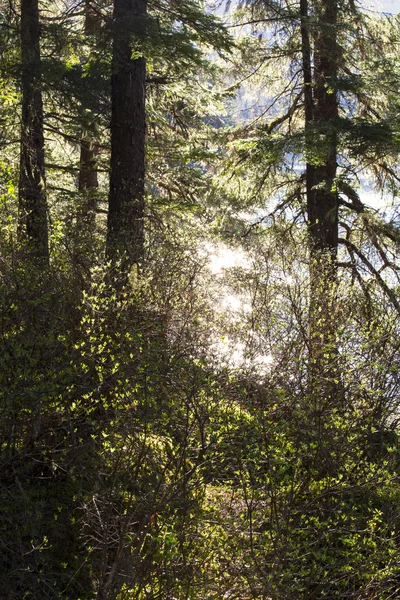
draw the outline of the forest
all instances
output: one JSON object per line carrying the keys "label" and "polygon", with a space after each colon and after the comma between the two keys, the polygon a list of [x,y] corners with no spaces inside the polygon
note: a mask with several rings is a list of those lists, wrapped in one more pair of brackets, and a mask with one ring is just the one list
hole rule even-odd
{"label": "forest", "polygon": [[400,17],[358,0],[0,0],[0,596],[6,600],[386,600],[400,598],[400,60]]}

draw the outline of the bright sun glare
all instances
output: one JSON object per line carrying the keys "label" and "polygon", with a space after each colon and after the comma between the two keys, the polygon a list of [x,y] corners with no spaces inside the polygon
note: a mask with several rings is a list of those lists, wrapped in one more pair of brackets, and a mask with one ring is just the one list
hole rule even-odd
{"label": "bright sun glare", "polygon": [[[215,297],[215,309],[223,318],[221,322],[236,323],[249,321],[253,308],[251,302],[251,298],[244,292],[233,291],[227,278],[230,269],[240,268],[250,272],[251,266],[251,258],[245,250],[238,248],[231,248],[222,242],[218,243],[213,242],[205,244],[203,252],[207,262],[207,267],[217,290]],[[224,331],[220,330],[214,333],[215,340],[212,346],[212,350],[220,364],[235,369],[251,371],[260,377],[266,376],[275,362],[271,353],[254,352],[254,346],[263,347],[262,340],[257,338],[255,332],[247,331],[247,340],[238,339],[231,335],[226,335]]]}

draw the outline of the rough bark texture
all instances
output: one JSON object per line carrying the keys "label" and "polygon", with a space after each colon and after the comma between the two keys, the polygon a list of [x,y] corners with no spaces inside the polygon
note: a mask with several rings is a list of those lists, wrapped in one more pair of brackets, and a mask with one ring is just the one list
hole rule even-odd
{"label": "rough bark texture", "polygon": [[[335,184],[337,165],[335,123],[338,117],[337,75],[338,67],[337,22],[338,11],[337,0],[323,0],[315,3],[312,37],[310,31],[309,9],[307,0],[301,0],[301,16],[304,84],[305,88],[305,126],[307,163],[306,168],[306,184],[308,229],[310,260],[309,363],[311,392],[320,413],[321,409],[331,407],[333,400],[340,396],[338,357],[336,338],[336,322],[338,227],[338,196]],[[314,72],[312,77],[312,51],[310,36],[313,40]]]}
{"label": "rough bark texture", "polygon": [[307,206],[309,226],[309,237],[311,255],[330,254],[334,262],[337,254],[338,240],[338,196],[334,186],[334,182],[336,175],[336,135],[332,126],[338,117],[337,80],[338,56],[336,35],[337,25],[337,0],[324,0],[316,13],[316,28],[314,44],[314,95],[312,119],[315,131],[314,141],[317,145],[317,151],[323,153],[321,165],[307,164]]}
{"label": "rough bark texture", "polygon": [[313,116],[314,112],[313,107],[313,88],[311,60],[311,53],[310,30],[308,0],[300,0],[300,13],[301,27],[302,49],[303,76],[304,82],[304,97],[306,130],[306,134],[308,134],[308,130],[313,120]]}
{"label": "rough bark texture", "polygon": [[27,242],[31,256],[45,263],[49,262],[47,212],[47,204],[45,186],[43,115],[43,107],[41,87],[40,34],[38,0],[21,0],[21,45],[22,67],[22,117],[20,163],[19,198],[19,232],[21,241]]}
{"label": "rough bark texture", "polygon": [[98,151],[97,143],[89,136],[85,135],[81,141],[80,154],[79,191],[92,190],[98,188],[98,176],[96,162],[96,158]]}
{"label": "rough bark texture", "polygon": [[146,132],[145,105],[146,66],[145,57],[133,56],[135,31],[142,32],[147,12],[147,0],[114,0],[114,30],[113,54],[112,96],[111,141],[111,164],[107,248],[108,255],[111,259],[122,258],[126,267],[140,262],[143,256],[144,242],[143,218],[144,214],[145,138]]}

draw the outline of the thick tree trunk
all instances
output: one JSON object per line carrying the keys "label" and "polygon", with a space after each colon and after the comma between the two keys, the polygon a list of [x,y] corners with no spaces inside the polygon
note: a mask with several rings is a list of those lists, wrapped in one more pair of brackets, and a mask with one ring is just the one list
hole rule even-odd
{"label": "thick tree trunk", "polygon": [[[339,396],[336,333],[337,266],[338,236],[338,196],[335,183],[337,163],[335,124],[338,117],[337,81],[338,59],[337,28],[338,0],[324,0],[315,2],[312,37],[310,34],[310,24],[307,0],[300,0],[301,11],[304,84],[305,88],[306,172],[306,188],[310,261],[309,368],[310,387],[316,402],[321,408],[321,401],[328,406]],[[314,76],[312,76],[311,58],[312,52],[310,36],[313,40],[314,61]]]}
{"label": "thick tree trunk", "polygon": [[41,84],[40,37],[38,0],[21,0],[21,44],[22,66],[22,117],[19,192],[19,236],[22,242],[27,242],[31,256],[46,264],[49,262],[47,213],[47,204],[45,186],[43,112]]}
{"label": "thick tree trunk", "polygon": [[324,0],[316,14],[314,49],[314,95],[312,121],[315,132],[315,137],[314,141],[317,145],[317,151],[322,164],[307,164],[307,206],[309,226],[309,241],[312,258],[320,258],[319,254],[330,256],[333,268],[335,266],[338,244],[338,195],[334,185],[337,165],[335,123],[338,117],[337,78],[338,59],[337,30],[337,0]]}
{"label": "thick tree trunk", "polygon": [[114,0],[114,30],[113,53],[112,95],[111,140],[111,165],[107,243],[107,252],[112,261],[120,257],[123,261],[123,269],[141,262],[144,250],[144,227],[143,222],[144,206],[145,150],[146,120],[145,111],[146,63],[144,56],[135,56],[134,33],[143,31],[147,10],[147,0]]}

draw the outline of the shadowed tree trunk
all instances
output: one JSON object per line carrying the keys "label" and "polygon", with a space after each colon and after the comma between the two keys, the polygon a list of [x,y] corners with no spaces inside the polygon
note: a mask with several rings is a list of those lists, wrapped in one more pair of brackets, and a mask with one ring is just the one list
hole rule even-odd
{"label": "shadowed tree trunk", "polygon": [[22,116],[20,162],[19,197],[19,237],[22,242],[27,242],[30,255],[48,265],[49,259],[47,213],[47,205],[45,185],[44,150],[43,117],[43,107],[41,85],[40,34],[38,0],[21,0],[21,46],[22,68]]}
{"label": "shadowed tree trunk", "polygon": [[[98,151],[98,146],[93,136],[84,131],[81,142],[80,155],[79,190],[83,192],[87,190],[93,190],[98,188],[98,178],[96,162],[96,158]],[[85,0],[85,18],[84,31],[86,36],[97,36],[100,29],[100,17],[99,13],[92,4],[91,0]],[[86,213],[87,219],[93,220],[96,208],[94,194],[92,194],[92,198],[88,198],[88,205],[83,207]]]}
{"label": "shadowed tree trunk", "polygon": [[[335,313],[337,289],[338,213],[338,195],[335,182],[337,167],[337,146],[335,126],[338,116],[337,80],[338,62],[337,26],[338,14],[337,0],[324,0],[315,2],[311,36],[308,0],[300,0],[301,20],[306,130],[306,185],[310,266],[310,310],[309,314],[310,366],[310,383],[315,396],[321,395],[329,405],[338,393],[338,376]],[[314,73],[312,73],[312,49],[313,53]],[[313,48],[309,39],[313,39]]]}
{"label": "shadowed tree trunk", "polygon": [[[91,262],[90,257],[94,250],[93,236],[95,232],[98,197],[98,181],[97,158],[99,150],[99,146],[97,142],[95,129],[92,122],[90,131],[83,130],[80,145],[79,178],[78,184],[80,193],[76,229],[77,237],[74,251],[76,264],[85,267],[85,277],[87,277]],[[101,16],[98,9],[93,4],[92,0],[85,0],[85,15],[84,32],[86,37],[94,37],[99,35],[101,24]],[[82,107],[87,113],[88,107],[83,100]]]}
{"label": "shadowed tree trunk", "polygon": [[143,223],[144,209],[145,147],[146,124],[145,110],[146,62],[144,57],[140,55],[135,45],[135,34],[143,33],[147,11],[147,0],[114,0],[114,24],[112,89],[111,146],[111,164],[107,243],[107,255],[113,260],[121,258],[123,262],[123,269],[127,269],[134,264],[138,264],[142,259],[144,250],[144,227]]}
{"label": "shadowed tree trunk", "polygon": [[320,254],[325,255],[331,259],[332,269],[335,270],[338,244],[338,196],[335,186],[335,181],[337,165],[335,123],[338,117],[337,80],[337,71],[338,53],[336,36],[337,22],[337,0],[324,0],[316,14],[316,29],[314,45],[314,99],[311,118],[315,127],[317,151],[322,158],[321,165],[307,164],[307,206],[309,225],[309,241],[312,258],[320,258]]}
{"label": "shadowed tree trunk", "polygon": [[[96,161],[96,157],[98,153],[98,146],[92,136],[85,134],[81,141],[80,154],[79,190],[83,192],[87,190],[93,190],[98,188],[98,175]],[[86,211],[91,213],[95,211],[96,205],[89,204]]]}

